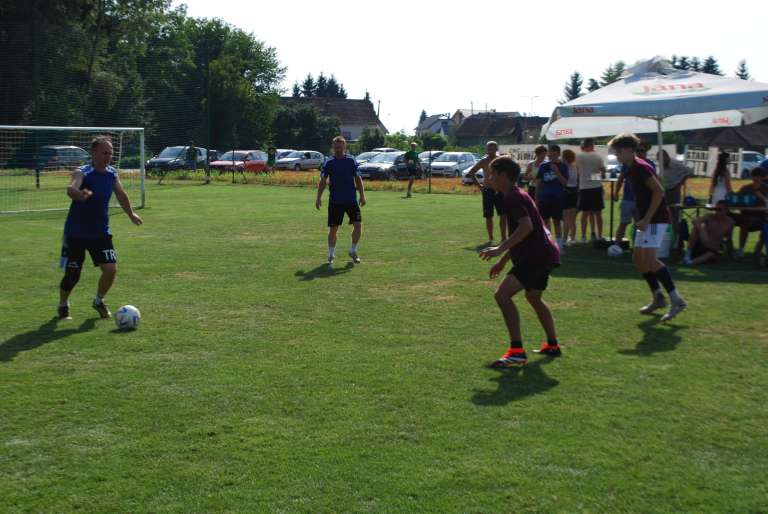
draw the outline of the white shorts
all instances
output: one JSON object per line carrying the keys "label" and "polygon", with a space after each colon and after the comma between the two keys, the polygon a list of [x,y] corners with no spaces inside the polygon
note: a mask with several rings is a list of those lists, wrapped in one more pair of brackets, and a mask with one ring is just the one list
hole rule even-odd
{"label": "white shorts", "polygon": [[634,248],[651,248],[658,249],[661,247],[664,236],[667,230],[668,224],[650,224],[645,231],[637,230],[636,234]]}

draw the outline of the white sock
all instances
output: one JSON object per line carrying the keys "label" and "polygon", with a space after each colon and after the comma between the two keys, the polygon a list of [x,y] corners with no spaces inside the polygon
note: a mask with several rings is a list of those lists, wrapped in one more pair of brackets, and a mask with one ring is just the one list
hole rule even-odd
{"label": "white sock", "polygon": [[356,253],[358,245],[354,243],[352,243],[350,249],[350,253]]}
{"label": "white sock", "polygon": [[329,247],[329,251],[328,252],[329,256],[335,256],[335,247]]}
{"label": "white sock", "polygon": [[678,303],[682,301],[681,297],[678,293],[676,289],[669,293],[670,298],[673,302]]}

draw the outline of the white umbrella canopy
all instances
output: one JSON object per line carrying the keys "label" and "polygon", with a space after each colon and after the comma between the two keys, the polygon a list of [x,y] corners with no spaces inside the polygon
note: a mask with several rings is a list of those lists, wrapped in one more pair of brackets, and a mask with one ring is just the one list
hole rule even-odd
{"label": "white umbrella canopy", "polygon": [[676,131],[735,126],[754,123],[768,117],[768,84],[696,72],[676,70],[666,60],[655,58],[628,69],[623,78],[616,82],[557,107],[542,131],[548,140],[608,136],[625,132],[644,133]]}

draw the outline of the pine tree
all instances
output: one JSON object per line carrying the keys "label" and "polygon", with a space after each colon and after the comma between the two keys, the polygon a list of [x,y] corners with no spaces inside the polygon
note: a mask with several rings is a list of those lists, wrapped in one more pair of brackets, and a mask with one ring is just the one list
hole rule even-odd
{"label": "pine tree", "polygon": [[582,89],[583,79],[581,75],[578,71],[575,71],[570,77],[568,82],[565,85],[564,92],[566,101],[574,100],[582,95]]}
{"label": "pine tree", "polygon": [[697,72],[701,71],[702,67],[701,60],[697,57],[693,56],[690,60],[690,69]]}
{"label": "pine tree", "polygon": [[338,97],[340,98],[344,98],[346,99],[348,95],[346,90],[343,85],[340,84],[339,87],[339,92]]}
{"label": "pine tree", "polygon": [[743,80],[750,80],[751,78],[745,59],[739,62],[738,67],[735,73],[735,76]]}
{"label": "pine tree", "polygon": [[336,79],[334,75],[331,75],[327,82],[326,96],[336,98],[340,97],[340,93],[339,84]]}
{"label": "pine tree", "polygon": [[292,96],[295,98],[299,98],[301,95],[301,90],[299,85],[298,82],[295,82],[293,86]]}
{"label": "pine tree", "polygon": [[625,73],[626,69],[626,65],[624,61],[619,61],[615,64],[614,69],[617,76],[617,80]]}
{"label": "pine tree", "polygon": [[609,65],[604,71],[601,77],[600,85],[603,87],[616,81],[620,79],[626,68],[624,61],[619,61],[614,64]]}
{"label": "pine tree", "polygon": [[678,56],[674,54],[671,57],[670,62],[673,68],[678,68]]}
{"label": "pine tree", "polygon": [[314,97],[316,92],[316,86],[315,81],[311,74],[308,74],[301,86],[301,92],[304,97]]}
{"label": "pine tree", "polygon": [[682,55],[679,59],[676,67],[681,70],[689,70],[691,66],[688,57]]}
{"label": "pine tree", "polygon": [[329,88],[328,79],[325,77],[323,72],[321,71],[315,82],[315,96],[320,97],[326,97],[331,96],[329,93]]}
{"label": "pine tree", "polygon": [[723,74],[716,59],[712,56],[708,56],[705,60],[703,65],[701,69],[702,72],[715,75],[723,75]]}
{"label": "pine tree", "polygon": [[425,110],[422,110],[419,119],[419,124],[423,123],[423,121],[427,118],[427,114]]}
{"label": "pine tree", "polygon": [[589,92],[592,92],[597,90],[601,87],[598,81],[592,78],[590,78],[588,82],[588,84],[587,88]]}
{"label": "pine tree", "polygon": [[371,103],[371,99],[370,94],[368,90],[366,90],[364,98],[364,100],[370,103]]}

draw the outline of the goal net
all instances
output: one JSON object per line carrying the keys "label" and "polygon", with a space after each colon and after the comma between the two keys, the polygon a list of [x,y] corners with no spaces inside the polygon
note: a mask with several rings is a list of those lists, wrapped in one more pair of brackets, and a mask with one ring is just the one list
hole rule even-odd
{"label": "goal net", "polygon": [[[0,213],[64,210],[69,207],[70,200],[65,191],[72,172],[82,166],[90,163],[90,146],[94,136],[105,135],[111,138],[114,149],[112,165],[118,170],[120,179],[135,208],[145,207],[144,188],[144,128],[93,127],[4,126],[0,126]],[[111,207],[120,207],[113,194]]]}

